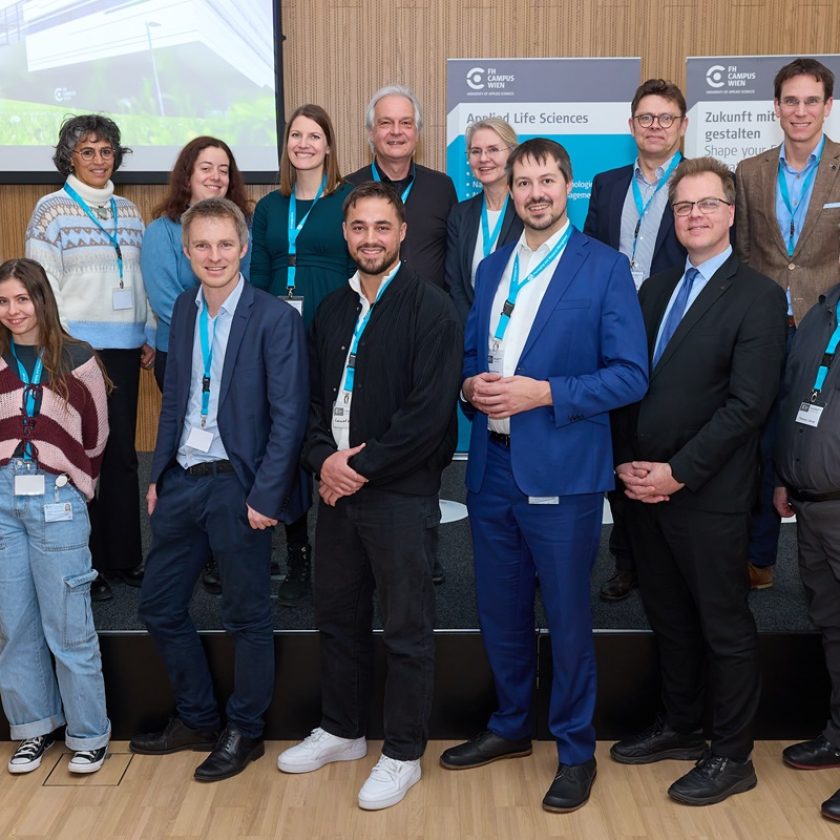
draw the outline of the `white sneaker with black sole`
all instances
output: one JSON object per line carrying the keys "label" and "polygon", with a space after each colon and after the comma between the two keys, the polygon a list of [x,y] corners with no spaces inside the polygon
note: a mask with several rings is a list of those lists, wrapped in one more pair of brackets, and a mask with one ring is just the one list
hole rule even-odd
{"label": "white sneaker with black sole", "polygon": [[76,751],[68,763],[68,770],[73,773],[84,774],[97,772],[103,765],[108,755],[108,748],[107,745],[98,749]]}
{"label": "white sneaker with black sole", "polygon": [[367,743],[365,738],[349,739],[330,734],[319,727],[315,729],[303,741],[281,753],[277,760],[278,769],[286,773],[304,773],[316,770],[331,762],[356,760],[365,757],[367,753]]}
{"label": "white sneaker with black sole", "polygon": [[8,771],[13,774],[22,774],[32,772],[40,766],[44,753],[54,745],[55,739],[52,733],[22,740],[15,752],[10,759],[7,766]]}
{"label": "white sneaker with black sole", "polygon": [[358,799],[359,807],[366,810],[378,810],[390,807],[400,802],[411,787],[421,780],[422,773],[419,759],[403,761],[390,758],[382,755],[359,792]]}

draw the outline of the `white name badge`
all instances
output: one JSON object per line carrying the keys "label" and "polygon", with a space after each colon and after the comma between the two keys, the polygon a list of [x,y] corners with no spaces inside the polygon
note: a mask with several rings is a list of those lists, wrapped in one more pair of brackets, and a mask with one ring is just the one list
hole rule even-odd
{"label": "white name badge", "polygon": [[488,353],[488,370],[492,373],[503,374],[503,344],[493,338],[490,339]]}
{"label": "white name badge", "polygon": [[73,518],[72,504],[69,502],[58,502],[60,503],[44,504],[45,522],[71,521]]}
{"label": "white name badge", "polygon": [[528,496],[528,504],[539,505],[559,505],[559,496],[547,497],[538,497]]}
{"label": "white name badge", "polygon": [[818,426],[824,406],[806,401],[801,403],[799,410],[796,417],[796,422],[815,428]]}
{"label": "white name badge", "polygon": [[334,403],[333,412],[332,425],[335,430],[342,430],[349,427],[352,398],[352,394],[347,391],[343,391],[341,397]]}
{"label": "white name badge", "polygon": [[14,481],[14,492],[16,496],[33,496],[44,495],[45,491],[45,482],[44,475],[16,475]]}
{"label": "white name badge", "polygon": [[193,427],[186,442],[186,446],[205,453],[209,451],[213,441],[213,434],[206,430]]}
{"label": "white name badge", "polygon": [[120,288],[112,290],[112,309],[115,311],[126,310],[130,310],[134,308],[134,297],[132,289]]}
{"label": "white name badge", "polygon": [[644,272],[638,269],[630,269],[637,292],[641,287],[644,282],[645,278]]}
{"label": "white name badge", "polygon": [[291,306],[303,317],[304,297],[302,296],[289,296],[285,295],[279,297]]}

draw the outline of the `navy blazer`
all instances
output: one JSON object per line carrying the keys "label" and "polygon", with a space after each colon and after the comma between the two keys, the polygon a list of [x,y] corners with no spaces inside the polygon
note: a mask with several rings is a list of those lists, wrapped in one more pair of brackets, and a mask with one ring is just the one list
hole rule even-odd
{"label": "navy blazer", "polygon": [[[302,317],[288,304],[245,282],[231,325],[219,391],[218,428],[229,459],[247,495],[247,504],[260,514],[288,523],[298,519],[311,505],[311,486],[299,466],[300,449],[307,421],[309,398],[307,355]],[[197,319],[196,288],[181,293],[174,306],[162,406],[150,481],[156,484],[175,459],[183,430],[190,389],[194,337]]]}
{"label": "navy blazer", "polygon": [[[614,489],[609,411],[640,400],[646,391],[648,366],[646,333],[627,257],[575,230],[570,238],[542,300],[515,373],[550,383],[553,403],[511,416],[510,458],[518,489],[529,496],[554,496],[601,492]],[[464,379],[488,371],[488,346],[491,324],[495,327],[499,313],[491,313],[493,299],[515,245],[511,244],[493,253],[478,266],[475,303],[469,314],[465,335]],[[469,491],[479,492],[483,482],[487,458],[488,436],[487,416],[466,404],[465,411],[474,416],[466,480]]]}
{"label": "navy blazer", "polygon": [[[596,175],[593,182],[588,211],[584,226],[585,233],[618,250],[620,245],[621,220],[622,212],[627,193],[630,188],[634,164],[606,171]],[[655,243],[650,272],[651,276],[676,266],[684,266],[687,254],[685,249],[676,238],[673,213],[668,204],[663,213]]]}
{"label": "navy blazer", "polygon": [[[480,227],[484,193],[481,192],[471,198],[456,204],[450,212],[447,222],[447,245],[445,267],[445,277],[448,291],[464,324],[475,296],[472,278],[472,266],[476,243]],[[523,230],[522,220],[517,216],[512,201],[508,201],[496,248],[518,240]]]}

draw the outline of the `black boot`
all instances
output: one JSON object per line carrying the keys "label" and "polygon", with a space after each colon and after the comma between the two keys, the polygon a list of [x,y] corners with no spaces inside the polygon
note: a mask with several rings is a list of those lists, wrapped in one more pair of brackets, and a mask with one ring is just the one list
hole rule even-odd
{"label": "black boot", "polygon": [[287,546],[287,573],[278,590],[278,605],[283,606],[296,606],[310,594],[311,546],[307,544],[299,546]]}

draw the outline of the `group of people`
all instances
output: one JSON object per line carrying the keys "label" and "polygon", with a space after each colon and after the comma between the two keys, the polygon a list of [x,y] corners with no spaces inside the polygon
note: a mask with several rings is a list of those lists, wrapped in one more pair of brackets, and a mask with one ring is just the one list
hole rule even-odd
{"label": "group of people", "polygon": [[[132,752],[155,755],[190,749],[209,753],[194,773],[200,782],[227,779],[264,754],[263,721],[275,684],[270,592],[272,528],[284,523],[289,551],[286,598],[294,602],[308,589],[311,564],[307,514],[318,479],[314,610],[321,641],[321,725],[276,760],[282,773],[302,773],[366,755],[374,588],[381,608],[387,664],[383,752],[358,794],[360,808],[392,807],[420,780],[432,698],[439,479],[456,446],[458,399],[472,422],[467,482],[479,618],[499,704],[483,733],[442,753],[441,766],[456,771],[530,753],[535,675],[534,595],[539,584],[553,643],[549,728],[557,743],[558,769],[542,802],[547,811],[570,812],[588,801],[594,779],[596,675],[589,598],[605,492],[610,494],[617,571],[602,594],[615,600],[637,585],[659,648],[664,707],[650,727],[611,746],[612,759],[633,765],[667,758],[697,761],[667,792],[678,802],[704,806],[756,786],[751,756],[760,682],[749,587],[771,585],[780,517],[797,512],[802,574],[833,681],[832,717],[822,735],[784,751],[787,764],[806,769],[840,765],[840,557],[831,544],[840,489],[833,425],[840,212],[839,147],[822,134],[834,91],[831,71],[813,59],[796,59],[776,76],[774,102],[785,142],[731,170],[713,158],[682,159],[679,148],[687,122],[684,96],[673,83],[651,78],[637,89],[628,123],[639,153],[634,164],[596,176],[584,233],[567,219],[573,165],[562,145],[540,137],[521,142],[503,119],[486,118],[467,129],[467,155],[482,192],[459,204],[449,177],[414,160],[423,118],[415,95],[402,85],[376,91],[365,115],[373,162],[342,180],[332,123],[321,107],[303,105],[287,121],[278,188],[251,209],[231,149],[215,138],[199,137],[180,152],[166,198],[146,232],[135,206],[114,196],[110,176],[126,152],[115,124],[99,116],[74,117],[63,126],[55,160],[67,184],[39,202],[27,231],[26,257],[0,267],[0,387],[14,395],[4,421],[2,551],[20,553],[4,575],[0,691],[18,748],[8,765],[12,772],[35,770],[62,722],[79,773],[101,768],[109,736],[99,655],[88,603],[92,581],[86,500],[91,502],[91,551],[104,576],[141,586],[140,613],[161,654],[175,693],[175,714],[163,729],[131,738]],[[154,541],[144,567],[132,551],[138,493],[133,438],[138,367],[153,367],[164,396],[147,500]],[[220,591],[222,623],[235,642],[234,690],[220,714],[209,668],[187,607],[200,577]],[[840,792],[822,805],[824,815],[840,820]],[[45,548],[44,524],[62,532],[58,549]],[[34,658],[50,676],[21,680]],[[711,701],[710,742],[703,733],[705,697]]]}

